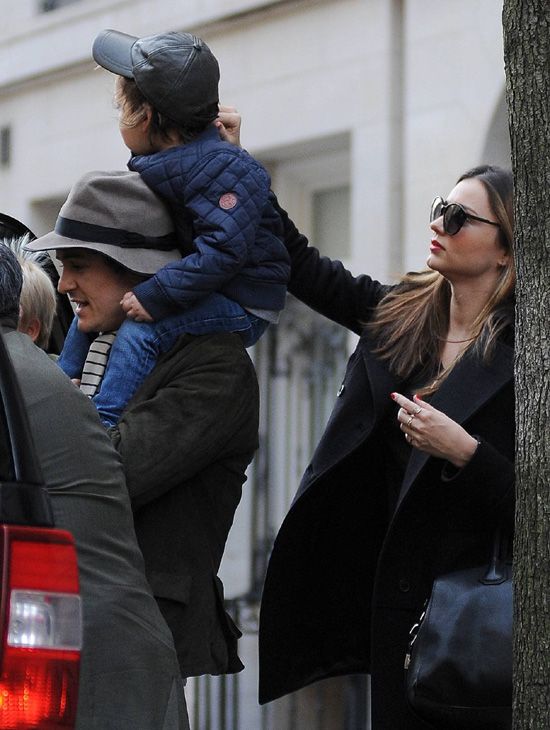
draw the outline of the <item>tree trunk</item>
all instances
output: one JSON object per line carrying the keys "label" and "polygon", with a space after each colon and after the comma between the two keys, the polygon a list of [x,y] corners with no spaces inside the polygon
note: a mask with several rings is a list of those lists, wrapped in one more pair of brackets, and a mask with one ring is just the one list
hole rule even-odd
{"label": "tree trunk", "polygon": [[549,0],[504,0],[503,18],[507,97],[515,189],[516,251],[515,256],[518,278],[517,290],[515,371],[516,377],[517,479],[516,530],[514,560],[514,730],[542,730],[550,727],[550,387],[549,379],[550,345],[550,6]]}

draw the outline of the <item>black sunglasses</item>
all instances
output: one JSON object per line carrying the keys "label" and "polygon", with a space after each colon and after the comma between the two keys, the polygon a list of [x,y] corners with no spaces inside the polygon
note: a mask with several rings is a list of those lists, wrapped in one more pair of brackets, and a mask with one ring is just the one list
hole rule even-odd
{"label": "black sunglasses", "polygon": [[430,214],[430,223],[443,215],[443,228],[446,233],[451,236],[457,234],[467,220],[473,220],[500,227],[500,224],[469,213],[458,203],[448,203],[438,196],[432,203]]}

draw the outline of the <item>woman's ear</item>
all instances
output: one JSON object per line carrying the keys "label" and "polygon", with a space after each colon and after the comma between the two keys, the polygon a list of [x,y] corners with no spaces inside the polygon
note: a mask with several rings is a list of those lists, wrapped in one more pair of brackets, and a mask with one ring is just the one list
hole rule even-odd
{"label": "woman's ear", "polygon": [[497,261],[497,265],[499,268],[503,268],[507,266],[509,262],[510,254],[508,251],[503,250],[501,255]]}

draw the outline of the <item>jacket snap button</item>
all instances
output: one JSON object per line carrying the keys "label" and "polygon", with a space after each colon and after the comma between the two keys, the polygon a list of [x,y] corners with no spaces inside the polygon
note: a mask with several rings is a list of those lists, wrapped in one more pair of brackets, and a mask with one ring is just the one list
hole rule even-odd
{"label": "jacket snap button", "polygon": [[405,579],[401,578],[403,579],[400,579],[398,585],[401,592],[405,593],[409,592],[411,587],[409,581]]}

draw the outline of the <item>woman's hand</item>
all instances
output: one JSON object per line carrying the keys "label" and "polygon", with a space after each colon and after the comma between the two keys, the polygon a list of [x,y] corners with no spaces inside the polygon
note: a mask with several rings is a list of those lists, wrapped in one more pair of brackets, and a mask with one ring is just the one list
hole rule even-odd
{"label": "woman's hand", "polygon": [[462,468],[472,457],[478,445],[478,441],[457,423],[440,411],[436,409],[416,396],[411,400],[398,393],[392,393],[391,397],[400,407],[397,417],[406,439],[412,446],[435,457],[447,460],[457,467]]}
{"label": "woman's hand", "polygon": [[222,139],[237,146],[240,146],[240,139],[241,117],[236,108],[229,106],[219,105],[219,114],[214,123],[218,130]]}
{"label": "woman's hand", "polygon": [[154,322],[153,318],[141,304],[133,292],[126,292],[124,295],[120,303],[127,316],[128,317],[138,322]]}

